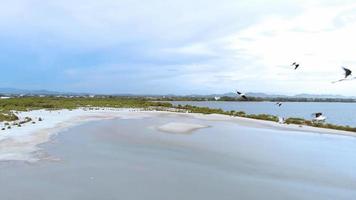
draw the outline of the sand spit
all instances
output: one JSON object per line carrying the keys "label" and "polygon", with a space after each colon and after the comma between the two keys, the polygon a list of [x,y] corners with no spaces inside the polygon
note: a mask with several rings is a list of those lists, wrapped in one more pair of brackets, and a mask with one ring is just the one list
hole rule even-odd
{"label": "sand spit", "polygon": [[[176,113],[164,111],[144,111],[137,109],[124,109],[102,108],[98,109],[85,109],[50,111],[40,110],[17,113],[21,121],[26,117],[32,118],[35,123],[30,122],[22,125],[19,127],[12,125],[10,130],[3,122],[0,127],[6,130],[0,130],[0,161],[21,161],[34,162],[39,159],[36,153],[40,150],[38,145],[47,142],[56,134],[66,129],[86,122],[93,121],[118,118],[123,120],[128,119],[140,119],[152,117],[159,117],[170,116],[190,118],[211,121],[218,121],[235,123],[240,126],[247,126],[257,128],[271,129],[289,132],[298,132],[313,133],[328,134],[350,136],[356,136],[356,134],[350,132],[304,126],[280,124],[272,122],[221,115],[214,114],[210,115],[185,113]],[[190,123],[178,123],[174,121],[157,127],[158,130],[170,133],[181,134],[188,134],[200,129],[210,127],[205,125]],[[43,119],[40,122],[39,118]]]}
{"label": "sand spit", "polygon": [[[247,118],[239,117],[217,114],[212,114],[208,115],[196,113],[177,113],[183,116],[212,121],[232,122],[242,126],[246,126],[256,128],[261,128],[277,130],[293,132],[299,132],[324,134],[342,136],[347,136],[356,137],[356,133],[346,131],[330,129],[299,125],[291,124],[281,124],[276,122],[261,120]],[[165,114],[170,114],[169,112]]]}

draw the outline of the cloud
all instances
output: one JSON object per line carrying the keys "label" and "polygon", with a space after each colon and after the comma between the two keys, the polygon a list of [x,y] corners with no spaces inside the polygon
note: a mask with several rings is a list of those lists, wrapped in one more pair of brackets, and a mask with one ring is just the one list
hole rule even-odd
{"label": "cloud", "polygon": [[[258,77],[271,82],[275,82],[274,86],[281,88],[288,87],[293,88],[293,91],[301,92],[307,90],[311,92],[339,93],[340,92],[352,94],[352,83],[341,84],[343,88],[329,85],[332,80],[336,80],[342,76],[341,66],[351,66],[356,64],[354,53],[354,48],[356,44],[354,37],[356,33],[356,21],[354,20],[356,8],[356,4],[347,4],[349,5],[329,6],[311,6],[305,7],[305,10],[297,16],[289,18],[283,18],[279,16],[271,16],[266,18],[259,23],[241,31],[234,36],[233,40],[233,46],[237,49],[242,49],[246,57],[254,56],[250,63],[252,70],[256,72]],[[302,65],[300,69],[292,74],[290,64],[295,61]],[[327,91],[321,91],[317,88],[327,88],[331,89]]]}
{"label": "cloud", "polygon": [[[175,0],[162,1],[158,0],[141,1],[137,0],[64,0],[58,1],[22,0],[4,1],[0,10],[0,65],[6,78],[3,86],[24,87],[28,86],[35,89],[49,89],[117,93],[208,93],[229,92],[237,87],[247,91],[290,93],[292,88],[297,92],[320,92],[317,88],[339,78],[339,66],[356,64],[353,55],[355,28],[355,4],[348,2],[320,1],[316,3],[308,1],[293,1],[207,0],[203,1]],[[348,94],[354,92],[350,82],[339,84],[345,87],[330,86],[332,92]],[[289,66],[292,61],[299,61],[302,65],[301,71],[291,71]],[[17,78],[13,77],[18,71],[26,72]]]}

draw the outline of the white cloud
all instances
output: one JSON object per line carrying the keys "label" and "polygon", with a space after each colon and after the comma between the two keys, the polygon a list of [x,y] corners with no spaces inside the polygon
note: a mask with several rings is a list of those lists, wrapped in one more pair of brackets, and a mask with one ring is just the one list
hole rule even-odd
{"label": "white cloud", "polygon": [[[343,75],[340,66],[345,65],[356,68],[355,38],[356,32],[356,4],[351,2],[319,1],[295,1],[207,0],[203,1],[177,0],[151,0],[147,1],[137,0],[50,0],[46,1],[36,0],[15,0],[3,2],[0,11],[0,41],[5,41],[18,52],[28,51],[35,60],[15,57],[22,54],[12,54],[5,50],[12,62],[17,59],[25,63],[27,68],[48,70],[48,74],[57,74],[49,72],[51,68],[63,68],[60,82],[51,84],[60,87],[68,79],[66,88],[71,89],[89,88],[115,90],[110,84],[114,79],[120,83],[135,82],[135,91],[145,91],[147,87],[154,88],[156,93],[174,93],[178,87],[180,93],[211,92],[228,92],[238,87],[245,91],[253,91],[283,93],[336,93],[353,94],[355,90],[351,81],[333,85],[329,83]],[[301,66],[300,70],[294,71],[290,65],[294,61],[300,62]],[[164,89],[153,87],[155,83]],[[140,82],[134,80],[139,74]],[[320,88],[328,88],[328,91],[321,91]],[[73,82],[81,83],[76,86]]]}
{"label": "white cloud", "polygon": [[[354,90],[355,88],[351,82],[339,84],[340,87],[330,84],[331,81],[342,77],[342,73],[341,66],[349,66],[356,71],[356,54],[355,50],[356,42],[355,38],[356,32],[356,4],[348,4],[350,5],[330,6],[309,6],[299,15],[295,17],[287,18],[276,16],[267,17],[259,23],[237,33],[232,40],[233,48],[243,50],[243,54],[249,57],[253,56],[255,59],[250,62],[252,72],[258,74],[256,78],[276,83],[272,85],[282,88],[289,87],[295,91],[301,92],[306,91],[317,93],[340,93],[355,94]],[[290,65],[294,61],[298,62],[302,65],[299,70],[293,71]]]}

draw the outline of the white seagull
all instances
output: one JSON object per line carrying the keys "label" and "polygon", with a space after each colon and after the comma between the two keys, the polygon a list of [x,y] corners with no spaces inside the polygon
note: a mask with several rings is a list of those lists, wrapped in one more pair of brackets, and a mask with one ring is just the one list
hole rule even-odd
{"label": "white seagull", "polygon": [[276,105],[280,107],[283,105],[282,102],[277,102]]}

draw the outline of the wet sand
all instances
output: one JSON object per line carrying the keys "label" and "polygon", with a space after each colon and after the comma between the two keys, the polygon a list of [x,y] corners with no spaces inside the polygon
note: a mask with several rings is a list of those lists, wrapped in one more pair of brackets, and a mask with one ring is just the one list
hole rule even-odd
{"label": "wet sand", "polygon": [[[77,200],[112,199],[153,199],[180,199],[230,200],[242,199],[246,200],[269,199],[279,200],[292,199],[323,199],[353,199],[356,195],[356,138],[338,135],[313,133],[303,130],[285,127],[277,128],[268,123],[252,123],[248,120],[238,123],[233,121],[240,119],[224,120],[222,116],[209,116],[163,113],[147,114],[136,117],[118,118],[93,122],[70,128],[57,135],[52,135],[50,142],[42,144],[33,156],[39,158],[39,162],[1,162],[0,167],[0,191],[2,199],[27,200],[50,199],[56,200],[69,199]],[[189,134],[171,134],[158,128],[158,127],[187,124],[205,127],[191,130]]]}
{"label": "wet sand", "polygon": [[[93,121],[112,119],[144,119],[152,117],[168,117],[189,118],[191,120],[185,123],[170,122],[155,128],[168,133],[189,134],[198,129],[206,128],[204,125],[191,123],[193,119],[197,119],[213,121],[229,122],[238,125],[256,128],[278,130],[301,132],[309,134],[311,133],[356,136],[351,132],[340,131],[334,130],[303,126],[280,124],[273,122],[258,120],[214,114],[209,115],[185,113],[177,113],[157,111],[143,111],[135,109],[123,109],[101,108],[99,109],[84,109],[51,111],[39,110],[27,112],[22,112],[18,114],[22,120],[26,117],[31,117],[37,124],[28,123],[24,124],[20,127],[12,126],[12,129],[0,130],[0,161],[18,161],[35,162],[39,160],[32,153],[38,151],[38,145],[49,141],[52,136],[68,128],[81,124]],[[44,121],[37,121],[40,117]]]}
{"label": "wet sand", "polygon": [[203,128],[207,128],[208,126],[201,125],[201,124],[183,123],[171,122],[157,127],[157,130],[169,133],[184,134],[188,134],[192,133],[192,132]]}

